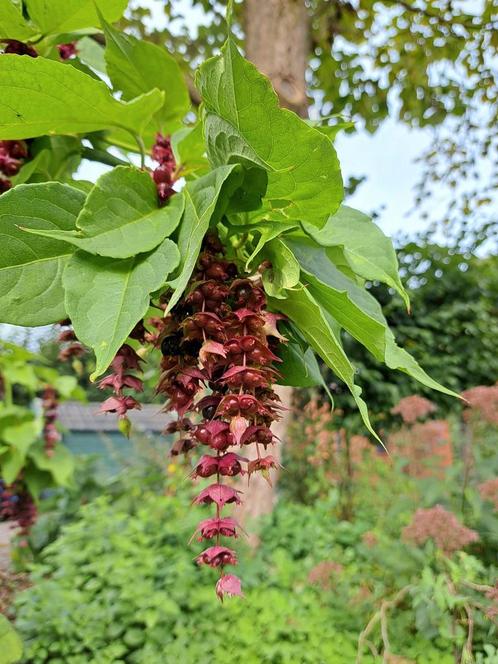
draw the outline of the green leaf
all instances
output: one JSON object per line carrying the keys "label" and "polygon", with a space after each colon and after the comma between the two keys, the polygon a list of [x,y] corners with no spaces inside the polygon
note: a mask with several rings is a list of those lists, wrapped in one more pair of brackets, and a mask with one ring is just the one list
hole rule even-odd
{"label": "green leaf", "polygon": [[176,229],[183,212],[184,198],[182,192],[173,196],[165,207],[158,207],[157,191],[150,174],[133,167],[119,166],[99,177],[75,223],[79,230],[59,231],[23,229],[35,234],[68,242],[89,253],[116,258],[125,258],[149,251],[157,246]]}
{"label": "green leaf", "polygon": [[2,654],[2,664],[14,664],[20,661],[23,653],[23,649],[22,640],[9,621],[4,615],[0,614],[0,651]]}
{"label": "green leaf", "polygon": [[[296,228],[296,224],[292,223],[285,224],[263,223],[265,222],[256,224],[253,231],[259,233],[259,239],[254,249],[246,261],[245,267],[247,271],[256,257],[266,244],[286,231]],[[236,232],[246,232],[250,229],[246,227],[233,227]]]}
{"label": "green leaf", "polygon": [[171,142],[177,164],[181,169],[182,176],[187,178],[194,175],[197,177],[205,173],[209,170],[209,164],[205,155],[205,146],[203,132],[202,122],[198,121],[193,127],[182,127],[172,134],[171,138]]}
{"label": "green leaf", "polygon": [[391,369],[401,370],[428,387],[452,396],[459,396],[441,385],[426,373],[409,353],[397,345],[393,334],[389,327],[379,304],[372,295],[349,279],[331,263],[324,248],[314,245],[309,241],[298,242],[287,238],[286,242],[298,260],[305,275],[309,291],[315,299],[343,328],[368,349],[377,360],[383,362]]}
{"label": "green leaf", "polygon": [[49,472],[38,469],[36,465],[28,459],[27,465],[23,468],[23,478],[30,493],[36,502],[38,502],[42,492],[54,485],[53,477]]}
{"label": "green leaf", "polygon": [[157,45],[120,32],[104,21],[102,23],[106,39],[105,59],[107,71],[114,88],[122,92],[124,99],[132,99],[155,88],[165,92],[163,105],[155,115],[155,119],[161,129],[171,131],[172,127],[179,124],[190,108],[190,98],[183,74],[176,60],[164,48]]}
{"label": "green leaf", "polygon": [[313,350],[309,347],[304,351],[297,342],[289,341],[288,343],[282,344],[279,353],[282,363],[278,365],[278,370],[282,377],[278,379],[278,384],[296,387],[311,387],[323,384],[323,378]]}
{"label": "green leaf", "polygon": [[73,67],[40,57],[34,58],[5,54],[0,59],[0,136],[4,139],[17,139],[30,138],[46,134],[85,133],[116,127],[127,130],[134,135],[140,134],[155,112],[163,105],[163,94],[156,89],[128,103],[122,102],[113,98],[107,86]]}
{"label": "green leaf", "polygon": [[168,282],[173,292],[168,304],[167,312],[178,302],[188,282],[196,263],[204,236],[209,228],[210,223],[214,224],[218,221],[228,204],[231,195],[241,183],[243,177],[240,166],[232,165],[218,168],[196,180],[188,182],[182,190],[185,196],[185,210],[180,226],[178,238],[178,243],[181,259],[180,267],[175,278]]}
{"label": "green leaf", "polygon": [[2,441],[19,451],[24,455],[29,447],[35,440],[41,430],[40,420],[36,418],[32,412],[19,406],[4,408],[0,411],[1,415],[0,424],[0,437]]}
{"label": "green leaf", "polygon": [[265,246],[263,251],[263,255],[270,260],[272,267],[263,272],[262,279],[265,290],[268,295],[278,298],[285,298],[286,296],[282,289],[291,289],[298,284],[300,275],[300,268],[299,264],[292,253],[286,245],[281,239],[277,238],[268,242]]}
{"label": "green leaf", "polygon": [[326,247],[342,247],[346,258],[352,270],[364,279],[383,282],[393,288],[400,294],[409,309],[409,297],[400,279],[397,258],[392,242],[368,216],[352,208],[342,205],[338,212],[329,218],[325,226],[319,230],[304,222],[303,226],[308,234],[319,244]]}
{"label": "green leaf", "polygon": [[37,326],[55,322],[65,317],[64,300],[61,277],[64,268],[74,248],[64,242],[34,237],[20,230],[18,226],[23,225],[31,228],[68,230],[74,227],[77,216],[85,200],[84,194],[71,187],[57,183],[43,183],[18,186],[0,197],[0,322],[29,326]]}
{"label": "green leaf", "polygon": [[84,37],[78,41],[77,49],[80,61],[100,73],[106,74],[106,66],[104,54],[105,50],[99,43],[90,37]]}
{"label": "green leaf", "polygon": [[96,355],[96,368],[90,379],[94,380],[105,371],[135,325],[145,314],[149,306],[150,293],[160,288],[179,261],[178,247],[171,240],[165,239],[159,247],[150,253],[119,260],[95,256],[79,251],[71,258],[64,273],[63,281],[66,294],[66,306],[78,339],[93,349]]}
{"label": "green leaf", "polygon": [[38,382],[34,368],[34,366],[30,364],[12,361],[8,361],[2,369],[2,373],[9,383],[21,385],[29,390],[33,392],[39,387]]}
{"label": "green leaf", "polygon": [[76,171],[81,162],[81,140],[75,136],[45,136],[32,140],[29,150],[33,156],[22,168],[16,178],[15,184],[20,184],[22,179],[26,177],[23,172],[28,170],[28,178],[30,182],[53,181],[65,181]]}
{"label": "green leaf", "polygon": [[25,4],[32,20],[36,22],[44,34],[64,33],[90,27],[96,27],[101,24],[96,11],[100,10],[106,20],[113,22],[118,20],[122,15],[128,4],[128,0],[49,0],[25,0]]}
{"label": "green leaf", "polygon": [[64,445],[60,443],[56,445],[52,456],[47,455],[44,447],[44,443],[40,441],[30,449],[29,457],[39,470],[49,472],[52,476],[57,486],[68,486],[73,475],[75,466],[75,457]]}
{"label": "green leaf", "polygon": [[0,474],[7,484],[12,483],[17,477],[21,469],[23,468],[28,451],[36,440],[41,431],[41,420],[34,417],[33,413],[21,407],[14,406],[0,409],[0,440],[9,446],[8,452],[3,452],[0,458]]}
{"label": "green leaf", "polygon": [[40,380],[51,385],[58,393],[62,399],[76,398],[79,393],[79,388],[77,379],[75,376],[65,375],[60,375],[56,370],[51,367],[42,367],[36,366],[35,369],[37,375]]}
{"label": "green leaf", "polygon": [[361,388],[354,383],[354,369],[346,355],[338,338],[330,325],[322,308],[310,293],[306,287],[302,286],[302,288],[289,291],[285,300],[270,300],[272,307],[288,316],[295,324],[302,335],[327,365],[348,387],[357,405],[365,426],[374,437],[381,442],[371,425],[366,404],[361,397]]}
{"label": "green leaf", "polygon": [[250,63],[243,58],[232,41],[228,40],[219,56],[210,59],[200,66],[196,80],[205,105],[205,133],[209,158],[216,167],[243,158],[255,163],[268,172],[267,207],[277,210],[283,220],[305,220],[316,226],[323,226],[329,215],[336,211],[343,197],[343,190],[339,164],[333,147],[328,138],[288,110],[279,108],[277,96],[268,80]]}
{"label": "green leaf", "polygon": [[28,40],[36,34],[36,30],[25,21],[17,6],[10,0],[0,0],[0,39],[15,39],[23,42]]}

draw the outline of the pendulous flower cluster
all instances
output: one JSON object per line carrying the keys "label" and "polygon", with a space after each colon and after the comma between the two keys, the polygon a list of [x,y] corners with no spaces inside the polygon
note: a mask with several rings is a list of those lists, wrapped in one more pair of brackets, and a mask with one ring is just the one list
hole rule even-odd
{"label": "pendulous flower cluster", "polygon": [[43,391],[42,396],[43,421],[44,421],[42,436],[43,435],[45,453],[49,457],[53,456],[55,447],[61,440],[61,436],[56,426],[56,422],[58,414],[58,394],[54,387],[46,386]]}
{"label": "pendulous flower cluster", "polygon": [[[167,397],[166,411],[176,411],[179,419],[168,426],[167,431],[179,433],[171,454],[185,453],[199,446],[204,451],[191,473],[192,479],[205,478],[212,482],[197,495],[193,503],[215,507],[214,515],[200,522],[193,537],[210,545],[197,557],[197,563],[219,569],[220,575],[215,591],[221,600],[227,595],[242,595],[240,580],[232,574],[225,574],[225,566],[238,563],[235,551],[222,543],[222,538],[238,538],[241,528],[234,518],[224,514],[226,506],[240,503],[242,492],[229,483],[233,478],[260,472],[270,482],[269,470],[277,467],[277,461],[266,449],[276,440],[269,426],[278,418],[281,408],[278,397],[271,387],[279,374],[272,365],[279,360],[274,351],[284,339],[278,331],[276,324],[279,317],[267,311],[266,302],[259,275],[253,278],[240,278],[236,264],[225,259],[222,246],[217,237],[208,234],[186,294],[163,321],[157,340],[163,354],[158,392]],[[249,462],[242,451],[248,445],[256,445],[256,458]],[[197,414],[198,421],[194,424],[187,414]]]}
{"label": "pendulous flower cluster", "polygon": [[[5,520],[15,522],[20,529],[19,534],[22,538],[27,537],[32,526],[35,522],[37,517],[37,508],[32,496],[22,480],[18,479],[12,484],[7,486],[0,479],[0,521]],[[21,539],[19,543],[21,547],[26,544],[25,540]]]}
{"label": "pendulous flower cluster", "polygon": [[17,140],[4,140],[0,142],[0,195],[12,187],[10,178],[18,173],[28,155],[28,148],[25,141]]}
{"label": "pendulous flower cluster", "polygon": [[[114,395],[108,398],[101,404],[100,412],[107,413],[114,413],[118,415],[120,429],[125,435],[129,435],[131,425],[126,412],[135,409],[142,409],[140,404],[131,394],[125,394],[124,390],[132,390],[136,392],[143,392],[143,381],[132,372],[141,372],[141,359],[134,349],[129,344],[124,344],[119,350],[111,364],[112,372],[99,381],[99,389],[112,388]],[[134,330],[130,336],[134,335]]]}
{"label": "pendulous flower cluster", "polygon": [[60,350],[58,354],[58,359],[63,362],[65,362],[72,358],[80,358],[85,352],[85,348],[77,339],[69,319],[64,319],[57,324],[62,328],[57,338],[60,345]]}
{"label": "pendulous flower cluster", "polygon": [[26,55],[33,58],[38,57],[38,54],[34,47],[29,44],[17,40],[11,39],[2,40],[4,45],[3,48],[3,53],[5,54]]}
{"label": "pendulous flower cluster", "polygon": [[165,204],[171,196],[176,193],[172,187],[178,176],[176,170],[176,163],[171,144],[170,137],[157,133],[156,140],[152,148],[152,157],[159,165],[152,171],[152,176],[158,192],[160,204]]}

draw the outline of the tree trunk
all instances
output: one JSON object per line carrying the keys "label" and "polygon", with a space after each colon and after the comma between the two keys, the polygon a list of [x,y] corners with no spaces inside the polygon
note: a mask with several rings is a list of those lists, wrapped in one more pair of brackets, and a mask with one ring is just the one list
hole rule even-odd
{"label": "tree trunk", "polygon": [[302,117],[308,117],[308,102],[306,90],[305,74],[308,64],[310,49],[310,31],[308,10],[303,0],[246,0],[244,21],[245,33],[245,47],[246,55],[271,81],[280,99],[282,105],[296,112]]}
{"label": "tree trunk", "polygon": [[[245,54],[271,81],[279,97],[281,105],[297,113],[302,117],[307,117],[308,105],[305,77],[309,55],[309,20],[308,11],[303,0],[246,0],[244,20],[245,34]],[[240,487],[244,494],[243,504],[235,510],[235,516],[241,523],[271,512],[276,501],[275,485],[279,472],[272,471],[272,486],[258,473],[252,475],[250,483]],[[285,442],[287,425],[291,417],[292,389],[287,387],[277,387],[276,390],[285,408],[282,419],[271,428],[280,441],[272,447],[271,453],[279,463],[281,457],[281,447]]]}

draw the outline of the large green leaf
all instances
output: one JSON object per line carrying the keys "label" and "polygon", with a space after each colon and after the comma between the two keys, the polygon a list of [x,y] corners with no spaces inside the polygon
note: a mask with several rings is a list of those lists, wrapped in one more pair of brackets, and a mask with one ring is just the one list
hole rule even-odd
{"label": "large green leaf", "polygon": [[85,200],[84,194],[69,186],[58,183],[44,183],[18,186],[0,197],[0,322],[29,326],[37,326],[55,322],[65,317],[64,300],[61,278],[62,272],[74,248],[65,242],[35,237],[22,231],[18,226],[27,226],[31,228],[68,230],[74,227],[77,216]]}
{"label": "large green leaf", "polygon": [[14,664],[21,660],[23,652],[22,640],[8,619],[4,615],[0,614],[0,651],[2,654],[2,664]]}
{"label": "large green leaf", "polygon": [[118,20],[122,15],[129,1],[126,0],[24,0],[30,16],[36,23],[44,34],[64,33],[90,27],[96,27],[101,24],[96,11],[100,10],[106,20],[113,22]]}
{"label": "large green leaf", "polygon": [[45,451],[43,442],[40,441],[30,449],[30,458],[39,470],[48,472],[52,475],[54,483],[58,486],[69,486],[75,467],[75,456],[62,444],[56,445],[52,456],[48,456]]}
{"label": "large green leaf", "polygon": [[0,408],[0,440],[8,447],[0,455],[0,474],[7,484],[12,483],[17,477],[25,463],[26,455],[41,431],[41,420],[34,417],[33,413],[21,407],[15,406],[11,407]]}
{"label": "large green leaf", "polygon": [[94,379],[104,372],[135,325],[144,315],[148,309],[150,293],[158,289],[165,282],[167,275],[175,269],[179,261],[178,247],[170,240],[166,238],[161,245],[150,253],[120,260],[94,256],[78,250],[68,263],[63,279],[66,295],[66,306],[77,336],[81,341],[92,348],[96,355],[96,369],[91,378]]}
{"label": "large green leaf", "polygon": [[162,90],[165,94],[164,103],[155,116],[159,128],[170,131],[174,126],[179,124],[190,108],[190,98],[183,74],[176,60],[164,48],[157,45],[120,32],[104,21],[103,26],[106,39],[105,59],[107,72],[115,89],[122,91],[124,99],[132,99],[155,88]]}
{"label": "large green leaf", "polygon": [[287,244],[300,263],[310,292],[321,306],[347,331],[370,351],[378,361],[385,363],[389,368],[403,371],[426,386],[452,396],[459,396],[431,378],[408,352],[398,346],[377,301],[372,295],[349,279],[330,262],[325,249],[305,241],[285,240]]}
{"label": "large green leaf", "polygon": [[18,7],[10,0],[0,0],[0,39],[13,39],[21,41],[28,41],[37,31],[25,21]]}
{"label": "large green leaf", "polygon": [[30,138],[46,134],[85,133],[117,127],[139,135],[163,102],[163,93],[158,90],[154,90],[128,103],[113,98],[107,85],[64,63],[40,58],[20,57],[16,55],[3,55],[0,59],[0,139],[17,139]]}
{"label": "large green leaf", "polygon": [[344,351],[340,341],[327,319],[326,315],[321,307],[305,286],[289,291],[286,299],[270,300],[274,308],[288,316],[311,346],[327,365],[348,387],[357,405],[365,426],[376,439],[380,440],[371,425],[366,404],[361,397],[361,388],[354,383],[355,371]]}
{"label": "large green leaf", "polygon": [[328,138],[288,110],[279,108],[277,96],[267,78],[241,56],[232,40],[228,40],[219,56],[209,59],[199,68],[197,84],[205,104],[205,131],[209,159],[216,167],[244,157],[268,171],[267,207],[277,210],[283,220],[303,220],[320,227],[325,223],[328,216],[336,211],[343,197],[343,190],[339,164],[333,147]]}
{"label": "large green leaf", "polygon": [[325,226],[318,230],[309,224],[305,223],[303,225],[307,233],[319,244],[326,247],[342,247],[345,256],[352,270],[364,279],[385,283],[394,288],[401,296],[409,308],[409,299],[400,278],[397,258],[392,242],[368,216],[352,208],[343,205],[334,215],[329,218]]}
{"label": "large green leaf", "polygon": [[149,251],[160,244],[162,240],[173,232],[179,223],[184,207],[184,198],[182,193],[173,196],[165,207],[158,207],[157,190],[149,174],[134,167],[118,166],[100,177],[88,196],[84,206],[76,221],[78,230],[64,231],[33,230],[25,229],[38,235],[66,241],[90,253],[115,258],[125,258]]}
{"label": "large green leaf", "polygon": [[185,209],[179,231],[178,242],[181,258],[180,266],[175,278],[168,282],[173,292],[168,304],[168,312],[178,302],[187,284],[195,266],[204,236],[209,228],[210,223],[215,223],[220,217],[229,202],[230,197],[241,183],[243,176],[240,166],[236,165],[219,167],[196,180],[188,182],[182,191],[185,197]]}

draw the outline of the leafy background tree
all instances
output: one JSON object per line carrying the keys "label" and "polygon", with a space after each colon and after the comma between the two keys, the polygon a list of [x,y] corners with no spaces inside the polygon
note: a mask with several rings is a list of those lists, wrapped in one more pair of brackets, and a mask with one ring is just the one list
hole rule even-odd
{"label": "leafy background tree", "polygon": [[[426,216],[437,222],[447,221],[465,227],[472,215],[472,226],[494,221],[495,191],[497,179],[497,103],[498,89],[495,61],[497,47],[498,3],[494,0],[470,2],[449,0],[393,0],[350,2],[346,0],[313,0],[309,2],[290,0],[248,0],[235,4],[238,20],[237,33],[248,57],[265,73],[269,75],[283,103],[304,116],[312,102],[312,114],[333,125],[341,114],[361,129],[374,133],[387,118],[394,118],[410,127],[431,128],[431,144],[420,156],[423,168],[416,201]],[[191,9],[173,0],[164,2],[134,2],[126,25],[142,35],[182,55],[191,67],[217,50],[223,42],[223,5],[215,0],[193,0],[192,7],[205,15],[195,38],[190,27]],[[161,6],[174,28],[155,29],[150,22],[151,8],[158,11]],[[447,193],[447,206],[434,215],[434,203],[443,193]]]}

